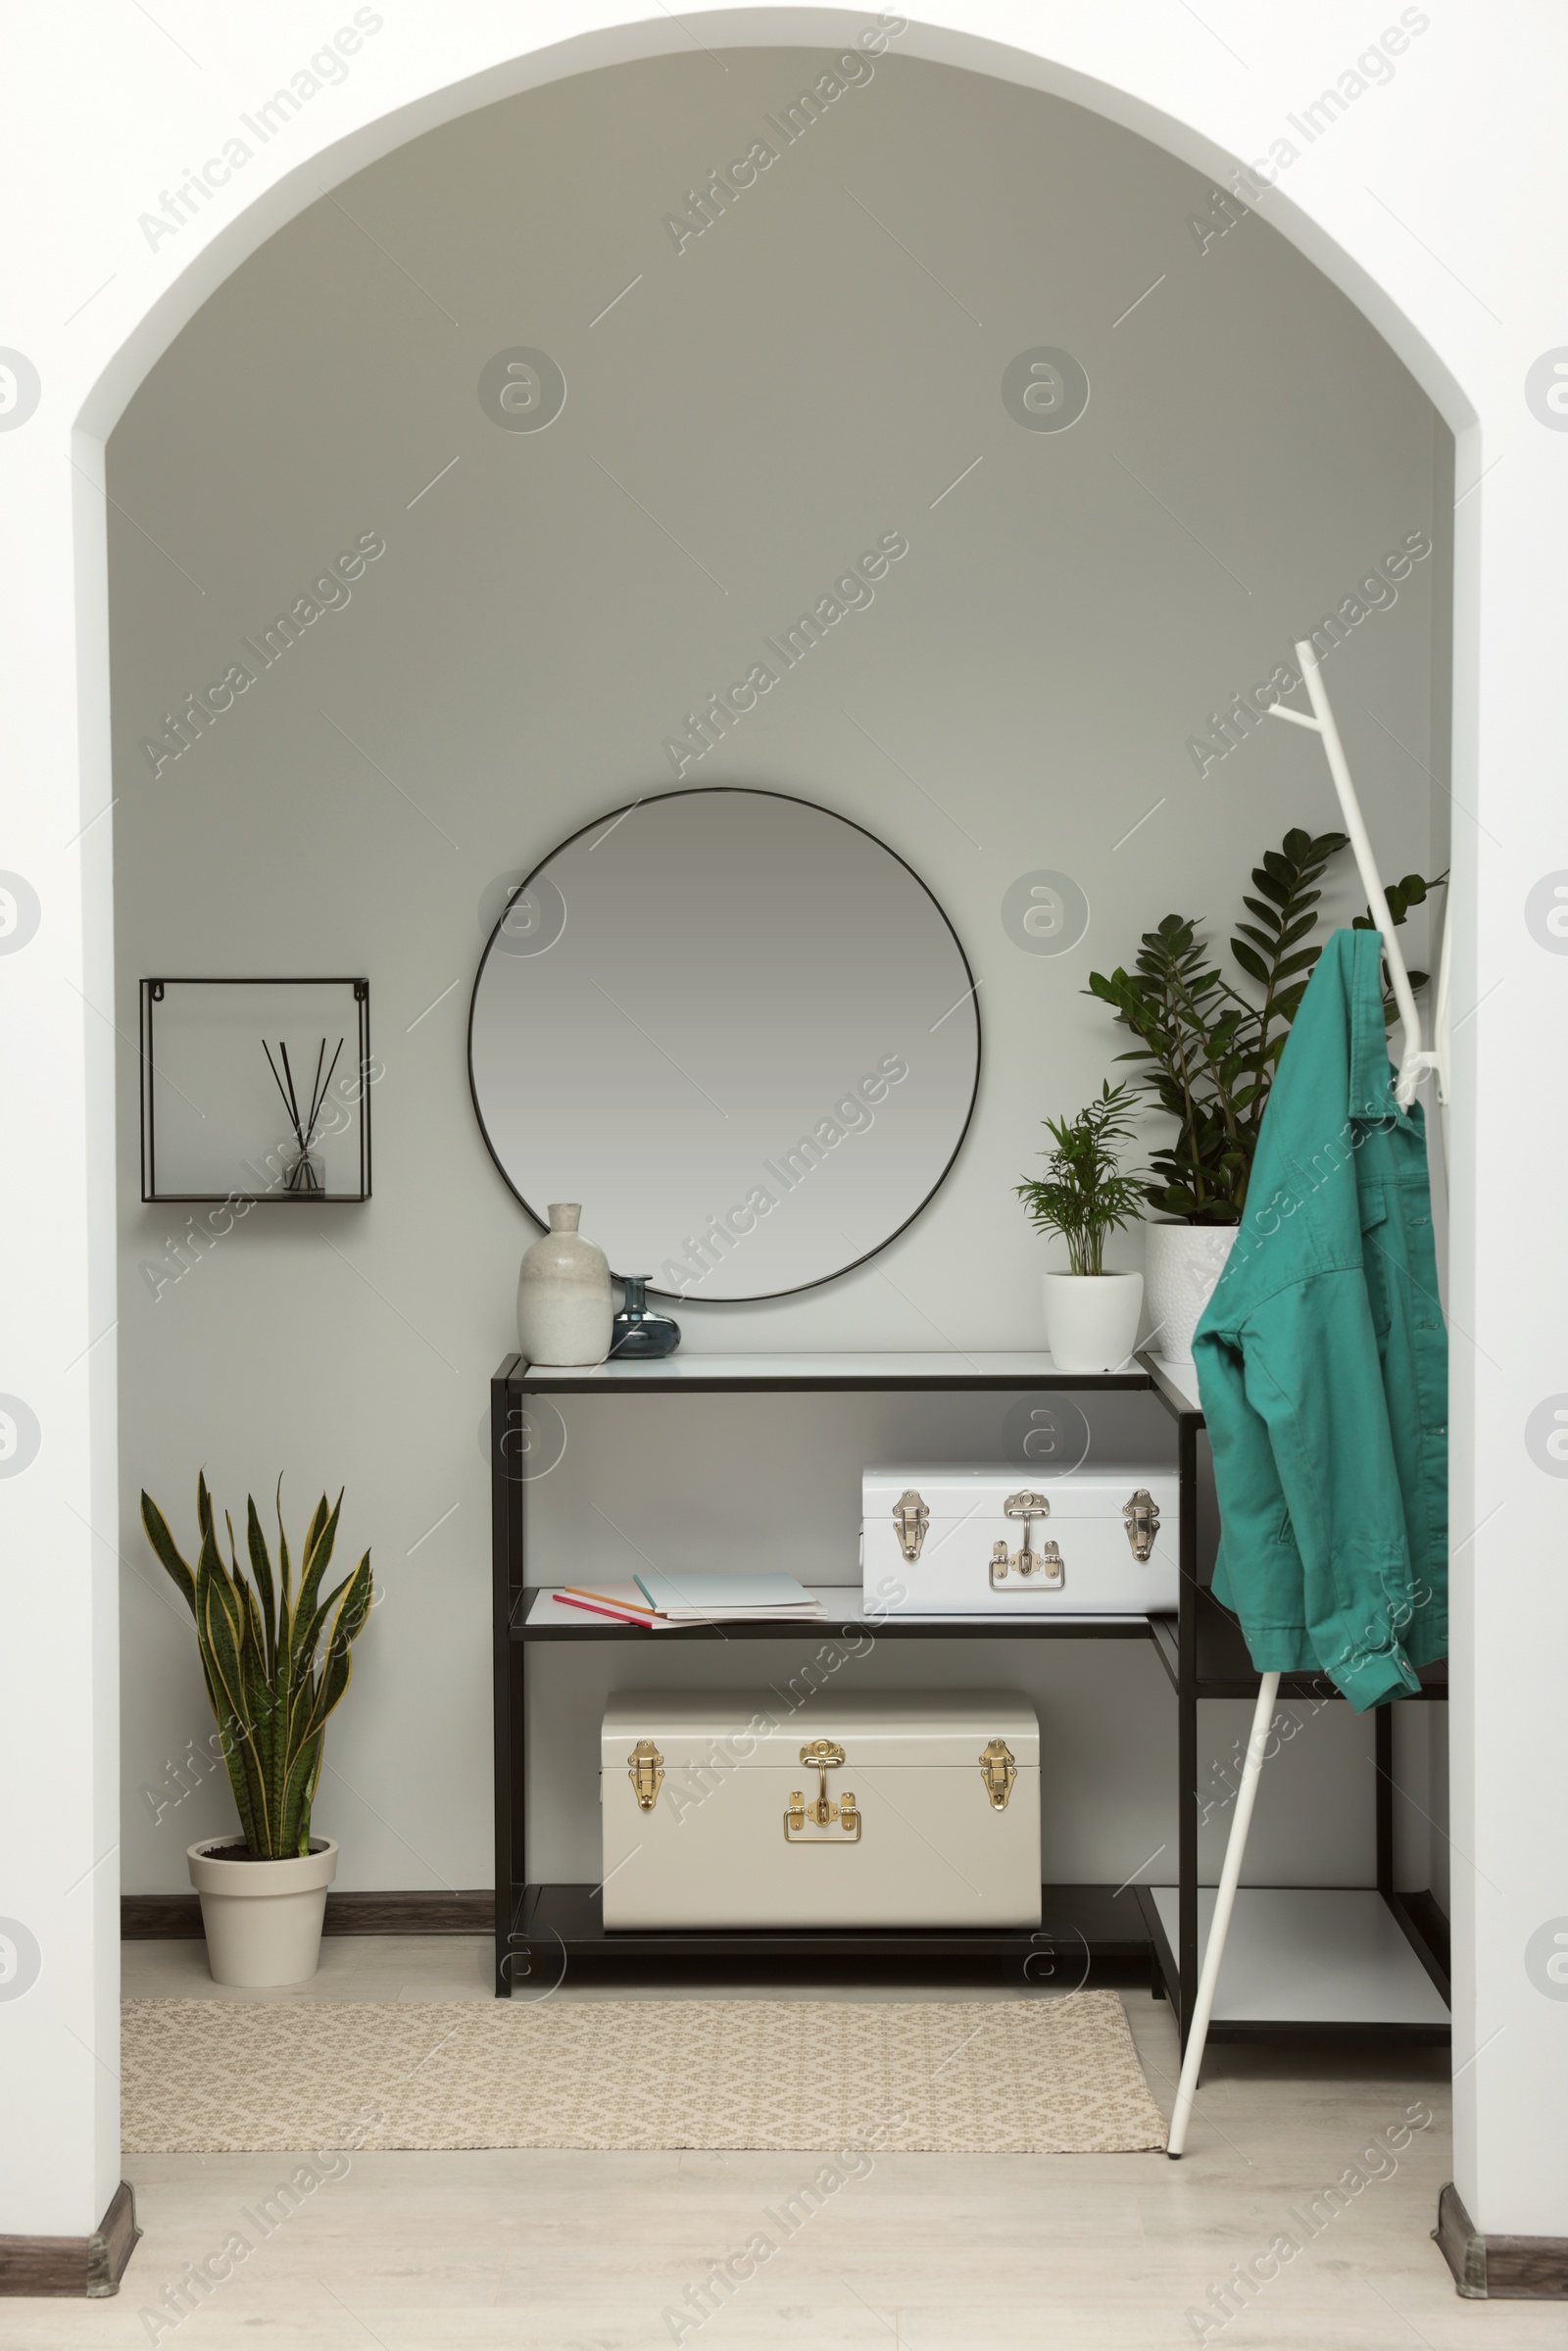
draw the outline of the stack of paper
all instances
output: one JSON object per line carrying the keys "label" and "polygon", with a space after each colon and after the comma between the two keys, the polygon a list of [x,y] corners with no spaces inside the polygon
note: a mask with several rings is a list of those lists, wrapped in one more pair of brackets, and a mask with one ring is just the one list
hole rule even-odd
{"label": "stack of paper", "polygon": [[649,1569],[634,1578],[646,1603],[670,1623],[773,1621],[819,1618],[819,1603],[795,1578],[785,1573],[665,1573]]}

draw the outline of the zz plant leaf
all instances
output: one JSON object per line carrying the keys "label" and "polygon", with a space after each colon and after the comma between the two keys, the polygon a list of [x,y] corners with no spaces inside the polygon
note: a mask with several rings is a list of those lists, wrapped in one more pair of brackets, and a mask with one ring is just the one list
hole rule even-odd
{"label": "zz plant leaf", "polygon": [[342,1497],[329,1509],[323,1494],[313,1515],[301,1557],[298,1592],[292,1591],[290,1559],[277,1490],[278,1564],[276,1575],[253,1497],[247,1497],[246,1543],[251,1575],[240,1567],[232,1521],[225,1516],[227,1560],[218,1536],[213,1501],[202,1473],[197,1488],[198,1554],[194,1570],[182,1557],[160,1508],[143,1490],[140,1516],[151,1547],[192,1612],[206,1686],[247,1847],[256,1858],[280,1859],[309,1854],[311,1813],[321,1765],[325,1722],[347,1690],[352,1670],[352,1645],[370,1613],[372,1587],[369,1552],[323,1599],[321,1592],[334,1547]]}

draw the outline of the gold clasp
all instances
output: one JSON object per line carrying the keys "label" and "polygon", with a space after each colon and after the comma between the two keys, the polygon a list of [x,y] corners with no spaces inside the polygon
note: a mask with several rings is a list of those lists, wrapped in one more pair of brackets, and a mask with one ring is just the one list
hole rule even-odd
{"label": "gold clasp", "polygon": [[[835,1821],[850,1841],[859,1840],[863,1818],[858,1811],[853,1791],[845,1790],[841,1801],[834,1802],[827,1796],[827,1771],[844,1764],[845,1749],[832,1740],[819,1739],[803,1746],[799,1753],[802,1764],[818,1770],[818,1788],[816,1796],[808,1801],[802,1790],[792,1791],[784,1816],[785,1840],[824,1841],[821,1834],[830,1831]],[[815,1837],[807,1837],[808,1826],[819,1833]]]}
{"label": "gold clasp", "polygon": [[892,1511],[904,1559],[910,1564],[919,1558],[930,1516],[929,1509],[918,1493],[911,1488],[906,1490]]}
{"label": "gold clasp", "polygon": [[846,1751],[834,1741],[819,1739],[802,1747],[799,1758],[804,1765],[815,1765],[820,1776],[817,1797],[809,1808],[810,1816],[818,1826],[827,1826],[839,1809],[828,1799],[826,1776],[828,1769],[843,1765]]}
{"label": "gold clasp", "polygon": [[1015,1761],[1004,1741],[999,1738],[990,1741],[979,1758],[979,1765],[992,1809],[1000,1811],[1005,1809],[1018,1773]]}
{"label": "gold clasp", "polygon": [[654,1808],[664,1774],[662,1757],[652,1740],[640,1739],[628,1758],[628,1778],[633,1787],[639,1807],[647,1812]]}
{"label": "gold clasp", "polygon": [[1122,1514],[1133,1555],[1139,1562],[1146,1562],[1151,1558],[1160,1522],[1160,1512],[1148,1489],[1138,1489],[1123,1506]]}

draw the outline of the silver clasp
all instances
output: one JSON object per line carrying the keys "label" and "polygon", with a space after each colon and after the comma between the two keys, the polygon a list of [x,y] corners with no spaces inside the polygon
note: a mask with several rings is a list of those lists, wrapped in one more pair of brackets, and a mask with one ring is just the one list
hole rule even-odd
{"label": "silver clasp", "polygon": [[1138,1489],[1123,1506],[1122,1514],[1133,1555],[1140,1562],[1146,1562],[1151,1558],[1160,1522],[1160,1512],[1148,1489]]}
{"label": "silver clasp", "polygon": [[906,1488],[892,1511],[904,1559],[911,1564],[918,1559],[930,1519],[929,1509],[918,1492]]}
{"label": "silver clasp", "polygon": [[1027,1581],[1039,1576],[1044,1590],[1058,1590],[1064,1587],[1064,1564],[1055,1541],[1045,1542],[1038,1553],[1032,1546],[1033,1522],[1050,1516],[1050,1498],[1034,1490],[1021,1490],[1005,1498],[1003,1509],[1006,1517],[1024,1522],[1024,1539],[1019,1550],[1009,1554],[1005,1542],[994,1543],[990,1568],[990,1580],[993,1590],[1006,1583],[1010,1571]]}

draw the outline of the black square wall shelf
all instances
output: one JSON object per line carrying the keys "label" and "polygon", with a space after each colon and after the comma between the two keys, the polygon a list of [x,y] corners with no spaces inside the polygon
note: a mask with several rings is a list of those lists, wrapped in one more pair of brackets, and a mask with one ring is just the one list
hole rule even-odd
{"label": "black square wall shelf", "polygon": [[296,1206],[365,1201],[371,1191],[369,985],[366,978],[145,978],[140,983],[141,1114],[141,1196],[144,1201],[268,1201]]}

